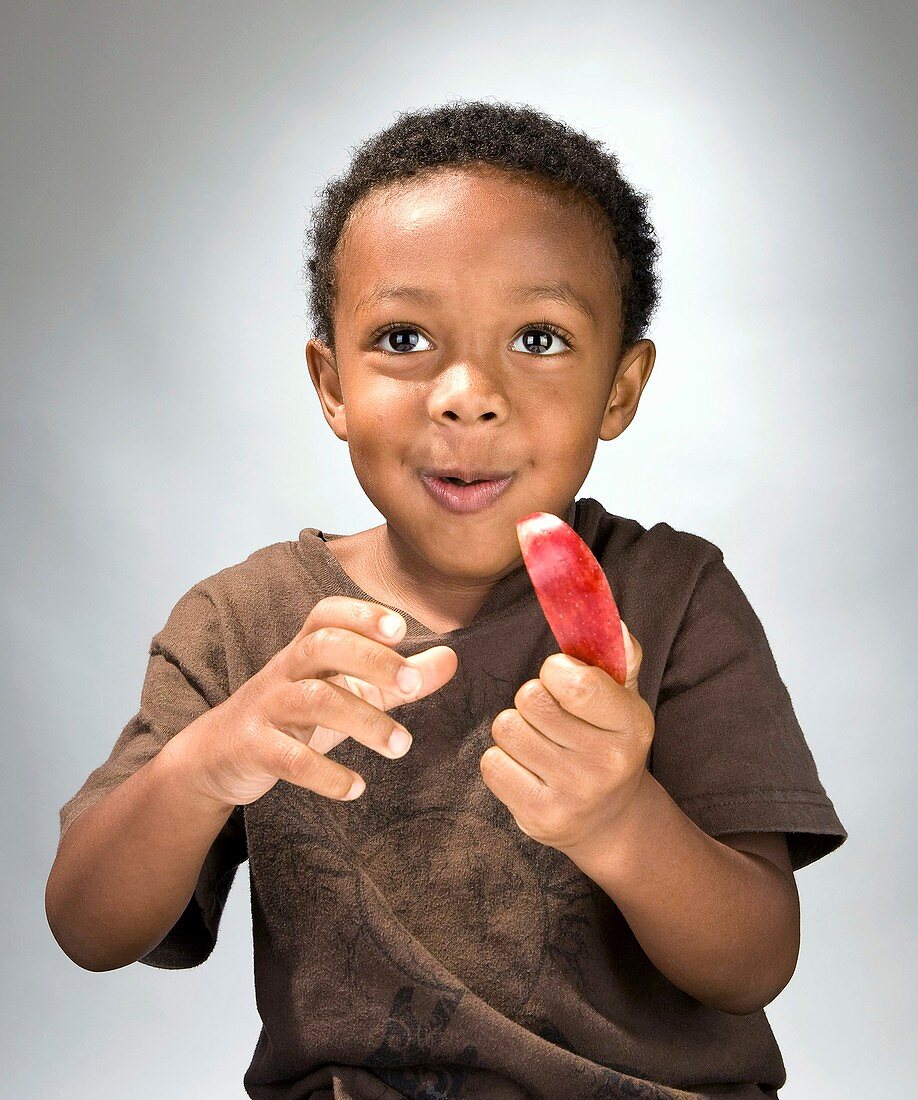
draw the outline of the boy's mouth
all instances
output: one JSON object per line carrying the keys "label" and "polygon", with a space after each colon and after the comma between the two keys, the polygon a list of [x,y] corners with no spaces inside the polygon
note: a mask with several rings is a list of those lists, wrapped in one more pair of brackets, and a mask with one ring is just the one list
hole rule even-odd
{"label": "boy's mouth", "polygon": [[420,470],[422,477],[431,477],[458,484],[473,484],[481,482],[500,481],[512,476],[513,472],[483,469],[477,470],[470,468],[449,467],[451,468],[425,469]]}
{"label": "boy's mouth", "polygon": [[436,502],[449,511],[463,514],[482,510],[495,501],[503,492],[513,479],[514,474],[500,474],[484,477],[473,475],[489,472],[465,470],[463,476],[453,473],[430,471],[421,471],[421,479],[425,487]]}

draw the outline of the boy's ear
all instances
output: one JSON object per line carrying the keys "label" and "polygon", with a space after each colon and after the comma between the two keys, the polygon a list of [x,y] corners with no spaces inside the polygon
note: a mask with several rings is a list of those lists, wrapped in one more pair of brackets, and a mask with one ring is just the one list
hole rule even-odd
{"label": "boy's ear", "polygon": [[326,343],[316,339],[310,339],[307,343],[305,351],[309,374],[318,395],[326,421],[340,440],[347,441],[346,415],[344,408],[344,401],[335,356]]}
{"label": "boy's ear", "polygon": [[635,415],[642,392],[651,374],[655,360],[656,348],[651,340],[643,339],[630,346],[622,357],[617,370],[600,431],[599,439],[608,440],[614,439],[626,429]]}

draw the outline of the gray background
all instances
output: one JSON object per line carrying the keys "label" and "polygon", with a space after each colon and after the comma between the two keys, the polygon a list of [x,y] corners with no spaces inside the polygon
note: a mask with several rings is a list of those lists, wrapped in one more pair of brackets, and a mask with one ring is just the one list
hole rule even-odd
{"label": "gray background", "polygon": [[105,756],[138,704],[149,642],[180,595],[198,580],[310,525],[345,534],[382,522],[354,479],[346,448],[326,426],[305,368],[307,313],[300,277],[302,238],[316,191],[347,164],[349,147],[394,121],[395,113],[461,96],[530,103],[608,143],[633,183],[652,194],[651,216],[662,240],[663,301],[650,330],[658,360],[635,421],[619,440],[601,444],[581,492],[648,526],[662,520],[715,541],[762,619],[823,781],[852,837],[840,851],[799,873],[803,946],[794,980],[767,1010],[790,1073],[784,1100],[907,1095],[914,1083],[914,866],[915,352],[905,313],[915,294],[916,7],[883,3],[566,3],[466,4],[453,4],[5,3],[0,27],[3,191],[3,602],[8,642],[3,666],[4,1094],[13,1097],[242,1098],[241,1079],[257,1039],[246,866],[236,879],[213,957],[201,968],[172,973],[134,965],[105,975],[82,971],[62,954],[45,923],[42,895],[58,837],[57,811]]}

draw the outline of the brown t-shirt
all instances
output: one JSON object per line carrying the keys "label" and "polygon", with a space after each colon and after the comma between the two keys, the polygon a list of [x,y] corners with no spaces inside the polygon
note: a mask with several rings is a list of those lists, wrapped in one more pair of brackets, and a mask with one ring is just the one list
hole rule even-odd
{"label": "brown t-shirt", "polygon": [[[490,725],[557,647],[522,563],[495,586],[469,625],[437,636],[404,611],[409,630],[397,650],[407,656],[446,643],[460,658],[456,676],[436,693],[390,711],[415,737],[408,756],[392,762],[349,737],[328,754],[364,776],[367,790],[354,802],[337,802],[281,780],[254,804],[235,809],[205,860],[194,896],[173,930],[141,961],[162,968],[193,967],[209,957],[236,867],[248,858],[252,901],[256,997],[263,1027],[243,1084],[255,1100],[395,1100],[400,1097],[484,1100],[775,1098],[786,1071],[764,1011],[739,1016],[708,1007],[670,983],[649,961],[614,902],[565,855],[526,836],[481,779],[479,759],[492,742]],[[584,497],[565,516],[601,561],[625,621],[644,649],[638,689],[656,715],[649,769],[687,815],[710,835],[753,830],[785,832],[795,871],[836,849],[847,835],[820,780],[761,624],[716,545],[661,522],[648,529]],[[305,528],[297,540],[270,545],[191,587],[153,640],[138,714],[128,722],[109,757],[60,811],[62,829],[156,754],[170,737],[241,686],[296,634],[313,605],[329,593],[375,601],[342,569],[317,528]]]}

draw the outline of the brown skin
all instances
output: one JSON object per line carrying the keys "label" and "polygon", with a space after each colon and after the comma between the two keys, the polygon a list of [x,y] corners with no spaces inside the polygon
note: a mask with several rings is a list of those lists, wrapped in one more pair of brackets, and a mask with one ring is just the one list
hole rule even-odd
{"label": "brown skin", "polygon": [[[370,195],[352,215],[340,247],[335,326],[337,354],[313,339],[305,347],[309,371],[330,427],[347,444],[358,481],[387,523],[330,545],[346,567],[367,581],[364,590],[407,610],[426,625],[449,628],[469,623],[495,583],[521,564],[514,520],[538,509],[564,515],[590,470],[599,439],[614,440],[631,421],[656,357],[653,342],[643,339],[619,356],[619,298],[608,255],[591,221],[580,209],[501,172],[452,170]],[[466,462],[517,474],[498,502],[478,514],[454,515],[434,502],[420,480],[418,468]],[[510,286],[567,279],[591,304],[596,324],[569,304],[548,300],[513,305],[507,300]],[[359,301],[380,283],[422,286],[441,297],[438,306],[390,300],[356,312]],[[554,335],[547,353],[529,350],[521,337],[543,319],[570,333],[573,351]],[[391,334],[377,341],[373,333],[389,322],[403,322],[420,334],[414,350],[398,351]]]}
{"label": "brown skin", "polygon": [[[613,440],[631,423],[654,364],[655,346],[647,339],[621,349],[620,299],[614,261],[583,208],[498,169],[444,170],[373,192],[353,212],[339,246],[335,319],[336,353],[317,339],[306,344],[307,365],[327,422],[348,448],[358,482],[387,521],[381,526],[333,541],[328,546],[359,586],[382,603],[405,610],[438,634],[469,624],[495,584],[521,563],[514,521],[535,510],[565,515],[593,462],[598,439]],[[799,951],[799,903],[785,839],[782,833],[737,833],[714,840],[696,826],[647,772],[608,831],[593,845],[573,846],[568,856],[618,903],[649,957],[678,987],[723,1011],[745,1013],[766,1005],[788,983]],[[417,469],[456,463],[517,471],[509,488],[495,504],[479,513],[454,516],[429,497]],[[487,785],[507,803],[514,785],[530,785],[503,728],[497,725],[494,738],[504,746],[486,752],[481,770]],[[559,300],[513,304],[511,286],[566,280],[588,301],[594,320]],[[433,302],[382,301],[358,310],[358,304],[380,284],[420,286],[437,297]],[[547,319],[571,337],[552,337],[546,353],[529,350],[522,337]],[[402,351],[378,328],[393,321],[417,335],[412,350]],[[515,728],[524,729],[529,751],[539,751],[541,733],[520,713]],[[437,652],[443,683],[451,676],[452,651],[442,646]],[[503,778],[491,759],[504,754]]]}
{"label": "brown skin", "polygon": [[[89,970],[123,967],[146,953],[172,927],[192,896],[205,855],[236,804],[251,802],[279,778],[342,799],[353,775],[323,755],[347,733],[380,751],[393,725],[382,711],[404,700],[391,686],[403,660],[375,637],[387,605],[410,608],[422,622],[463,623],[472,618],[494,583],[519,564],[513,521],[530,510],[565,513],[590,466],[597,438],[612,439],[630,423],[653,362],[653,345],[644,340],[618,357],[610,301],[599,294],[603,276],[589,258],[593,237],[571,208],[501,180],[465,177],[448,180],[359,220],[348,241],[338,328],[341,375],[315,343],[306,352],[332,430],[348,441],[359,480],[389,523],[349,539],[355,578],[365,591],[385,590],[381,606],[338,596],[319,601],[296,638],[230,698],[185,727],[155,757],[69,825],[45,889],[48,924],[66,954]],[[695,826],[647,771],[634,783],[652,734],[649,707],[612,683],[597,715],[604,728],[570,717],[588,699],[572,681],[570,698],[549,672],[542,672],[559,693],[557,703],[530,681],[492,727],[496,744],[482,756],[483,780],[537,830],[557,828],[559,807],[576,837],[584,785],[603,780],[618,811],[595,837],[564,850],[619,906],[649,957],[676,986],[723,1011],[747,1012],[768,1002],[791,977],[799,943],[799,907],[783,835],[740,833],[715,841]],[[355,270],[376,277],[386,272],[438,280],[445,302],[421,318],[434,350],[403,364],[370,354],[367,331],[380,320],[354,322]],[[577,354],[528,365],[535,352],[509,352],[507,345],[531,319],[495,299],[515,266],[541,276],[577,276],[600,321],[589,329],[567,307],[545,304],[544,311],[577,339]],[[479,516],[455,517],[441,511],[414,482],[414,466],[465,454],[472,461],[507,463],[520,471],[510,495]],[[424,674],[417,699],[435,692],[455,674],[458,657],[448,646],[436,646],[407,660]],[[602,772],[591,763],[583,784],[560,784],[545,760],[562,760],[563,740],[606,760]],[[551,819],[542,822],[521,802],[539,770],[556,786]],[[609,737],[623,738],[617,764],[606,751]]]}

